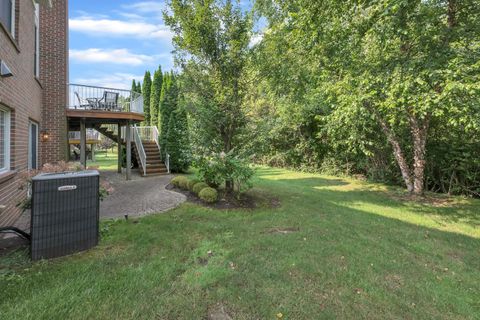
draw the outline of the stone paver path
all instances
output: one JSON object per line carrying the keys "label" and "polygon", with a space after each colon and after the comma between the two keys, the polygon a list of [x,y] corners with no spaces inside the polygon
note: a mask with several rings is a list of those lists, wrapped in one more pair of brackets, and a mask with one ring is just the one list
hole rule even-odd
{"label": "stone paver path", "polygon": [[103,171],[100,175],[110,182],[115,190],[100,203],[100,218],[111,218],[124,217],[124,215],[135,216],[141,216],[149,214],[162,212],[177,206],[186,200],[186,197],[182,194],[166,190],[165,187],[171,179],[173,175],[164,175],[149,177],[141,177],[137,172],[132,172],[132,180],[125,182],[125,176],[114,172]]}

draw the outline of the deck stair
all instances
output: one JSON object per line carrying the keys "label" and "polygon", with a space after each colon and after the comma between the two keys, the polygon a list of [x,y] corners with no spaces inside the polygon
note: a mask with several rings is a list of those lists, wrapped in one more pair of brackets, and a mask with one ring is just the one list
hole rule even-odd
{"label": "deck stair", "polygon": [[[168,162],[168,154],[166,164],[162,158],[158,142],[158,129],[154,126],[152,127],[132,127],[132,151],[136,158],[143,176],[163,175],[169,173]],[[118,141],[118,130],[116,126],[104,125],[95,127],[95,129],[107,137],[114,141]],[[122,144],[125,144],[124,132],[122,132]]]}

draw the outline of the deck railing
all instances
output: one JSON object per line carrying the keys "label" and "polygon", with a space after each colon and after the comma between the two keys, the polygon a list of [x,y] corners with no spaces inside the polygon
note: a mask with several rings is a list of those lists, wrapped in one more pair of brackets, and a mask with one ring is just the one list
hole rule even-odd
{"label": "deck railing", "polygon": [[147,172],[146,169],[146,153],[144,149],[142,141],[137,127],[133,126],[131,131],[132,131],[136,147],[137,147],[139,158],[140,161],[143,169],[143,173],[145,176]]}
{"label": "deck railing", "polygon": [[69,102],[68,109],[93,110],[97,110],[117,112],[133,112],[143,114],[143,98],[142,94],[133,91],[121,89],[74,84],[69,84]]}
{"label": "deck railing", "polygon": [[[100,140],[99,132],[95,130],[91,129],[87,129],[86,132],[86,139],[89,140]],[[69,139],[70,140],[80,140],[81,137],[80,132],[81,131],[71,131],[68,133]]]}

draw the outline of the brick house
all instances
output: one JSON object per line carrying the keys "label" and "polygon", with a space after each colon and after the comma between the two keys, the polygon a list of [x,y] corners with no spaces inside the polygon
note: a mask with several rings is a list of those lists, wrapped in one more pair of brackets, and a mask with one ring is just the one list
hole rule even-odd
{"label": "brick house", "polygon": [[1,63],[0,88],[0,226],[10,225],[17,219],[21,212],[17,205],[25,196],[26,191],[19,188],[21,173],[31,169],[40,168],[43,163],[67,159],[67,122],[66,117],[68,70],[68,33],[67,0],[52,1],[12,0],[0,0],[0,57]]}
{"label": "brick house", "polygon": [[17,206],[27,195],[27,191],[20,188],[23,174],[33,169],[40,169],[45,164],[69,159],[69,144],[80,144],[80,160],[83,165],[87,166],[87,129],[98,131],[117,142],[118,146],[118,172],[122,172],[122,151],[126,153],[126,178],[130,179],[132,154],[136,157],[143,175],[168,173],[168,157],[165,165],[161,156],[158,141],[158,129],[151,127],[140,128],[131,126],[144,121],[143,108],[143,96],[139,93],[127,90],[68,83],[68,0],[0,0],[0,188],[0,227],[14,225],[23,211]]}

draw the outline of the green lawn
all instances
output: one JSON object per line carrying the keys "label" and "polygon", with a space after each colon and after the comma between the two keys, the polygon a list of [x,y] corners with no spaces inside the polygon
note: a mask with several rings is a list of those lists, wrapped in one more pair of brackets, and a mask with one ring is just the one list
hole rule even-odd
{"label": "green lawn", "polygon": [[117,170],[117,164],[118,166],[117,157],[117,152],[116,148],[112,150],[113,149],[101,150],[95,151],[95,162],[89,161],[87,161],[87,166],[92,167],[99,167],[100,170]]}
{"label": "green lawn", "polygon": [[[379,185],[347,179],[275,169],[261,168],[255,182],[255,192],[273,194],[281,200],[281,208],[229,211],[218,211],[187,203],[165,214],[154,215],[134,221],[102,222],[103,239],[96,249],[64,258],[34,263],[28,262],[26,252],[19,251],[0,259],[0,319],[207,319],[208,312],[222,305],[233,319],[274,319],[282,312],[282,319],[364,318],[371,319],[480,319],[480,200],[440,198],[431,205],[400,201],[402,192]],[[299,231],[288,233],[270,232],[288,227]]]}

